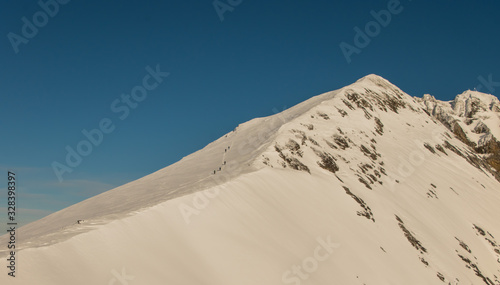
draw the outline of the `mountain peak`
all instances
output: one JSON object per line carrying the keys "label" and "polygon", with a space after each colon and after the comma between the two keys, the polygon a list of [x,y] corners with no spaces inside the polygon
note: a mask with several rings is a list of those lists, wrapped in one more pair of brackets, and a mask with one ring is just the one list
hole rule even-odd
{"label": "mountain peak", "polygon": [[[463,284],[499,284],[500,232],[498,225],[500,197],[499,187],[500,171],[497,149],[491,138],[498,129],[497,113],[480,109],[470,100],[471,117],[460,117],[451,106],[451,102],[442,102],[429,95],[422,98],[413,98],[380,76],[371,74],[346,87],[314,97],[272,116],[251,120],[178,162],[154,173],[79,203],[17,230],[16,250],[22,251],[23,270],[15,284],[100,284],[112,277],[110,284],[121,278],[135,284],[199,284],[201,279],[207,284],[277,284],[280,278],[285,284],[300,283],[304,279],[294,273],[314,273],[310,284],[357,284],[368,279],[373,284]],[[2,247],[0,257],[7,264],[10,249]],[[11,234],[0,236],[0,244],[8,244]],[[1,274],[0,284],[7,284],[10,276]],[[480,138],[481,148],[470,148]]]}
{"label": "mountain peak", "polygon": [[[385,98],[393,97],[398,99],[403,99],[405,93],[399,88],[395,85],[386,79],[378,75],[374,74],[369,74],[359,79],[352,84],[343,88],[345,90],[354,90],[361,95],[370,97]],[[408,99],[412,98],[409,95],[407,98]]]}
{"label": "mountain peak", "polygon": [[357,80],[356,83],[366,82],[370,82],[376,84],[389,84],[393,85],[389,81],[382,77],[378,75],[374,74],[369,74]]}
{"label": "mountain peak", "polygon": [[470,100],[482,103],[483,104],[492,107],[495,105],[500,104],[499,100],[496,96],[489,94],[471,90],[466,90],[461,94],[457,95],[453,102],[457,103],[455,102]]}
{"label": "mountain peak", "polygon": [[497,97],[476,91],[468,90],[461,94],[457,95],[453,101],[444,102],[436,99],[432,96],[427,94],[422,98],[416,98],[423,106],[424,110],[429,114],[437,119],[447,127],[464,143],[473,149],[478,153],[485,155],[487,163],[497,171],[495,175],[500,181],[500,102]]}
{"label": "mountain peak", "polygon": [[386,80],[386,79],[376,74],[369,74],[359,79],[358,81],[361,80]]}

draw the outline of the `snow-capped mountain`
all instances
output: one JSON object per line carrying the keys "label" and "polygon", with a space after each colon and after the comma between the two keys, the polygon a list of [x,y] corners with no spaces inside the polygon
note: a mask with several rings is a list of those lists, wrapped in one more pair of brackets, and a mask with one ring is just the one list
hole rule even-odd
{"label": "snow-capped mountain", "polygon": [[497,170],[497,179],[500,179],[498,172],[500,172],[500,102],[498,98],[492,95],[469,90],[457,96],[454,101],[444,102],[437,100],[432,96],[427,94],[417,100],[423,104],[426,111],[440,121],[452,131],[460,139],[466,144],[470,146],[480,154],[485,154],[484,157],[489,165]]}
{"label": "snow-capped mountain", "polygon": [[[442,102],[429,95],[415,99],[378,75],[368,75],[349,86],[314,97],[276,115],[247,122],[195,153],[174,164],[145,177],[86,200],[24,227],[19,232],[17,278],[9,277],[6,272],[0,275],[0,284],[358,284],[500,284],[500,184],[496,144],[500,133],[498,98],[469,90],[451,102]],[[0,256],[5,270],[8,251],[2,246]],[[0,237],[0,244],[7,244],[7,235]]]}

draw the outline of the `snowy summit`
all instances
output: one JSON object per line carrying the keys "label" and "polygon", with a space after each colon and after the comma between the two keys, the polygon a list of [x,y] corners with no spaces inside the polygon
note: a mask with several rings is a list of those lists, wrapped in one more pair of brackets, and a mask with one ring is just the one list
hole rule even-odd
{"label": "snowy summit", "polygon": [[[468,90],[449,102],[442,102],[429,95],[420,98],[412,97],[385,79],[376,75],[367,75],[349,86],[313,97],[279,114],[246,122],[202,149],[159,171],[81,202],[21,228],[17,252],[18,271],[15,279],[1,273],[0,284],[131,284],[387,284],[500,284],[500,102],[495,96]],[[8,266],[6,246],[0,252],[4,270]],[[8,235],[0,236],[0,244],[7,244]]]}

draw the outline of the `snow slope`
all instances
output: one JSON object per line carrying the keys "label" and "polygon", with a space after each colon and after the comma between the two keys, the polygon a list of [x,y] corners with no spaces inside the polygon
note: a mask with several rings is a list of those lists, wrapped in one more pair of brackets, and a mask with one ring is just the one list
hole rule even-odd
{"label": "snow slope", "polygon": [[[24,227],[19,231],[18,272],[15,278],[0,273],[0,284],[444,284],[500,284],[500,207],[500,184],[495,178],[496,171],[472,148],[464,143],[428,111],[422,101],[408,95],[381,77],[369,75],[344,88],[317,96],[274,116],[255,119],[239,126],[235,130],[179,162],[138,180],[96,196]],[[6,267],[6,249],[2,246],[0,253],[2,268]],[[0,244],[5,244],[7,236],[1,236]],[[80,219],[86,220],[83,224],[75,224]]]}

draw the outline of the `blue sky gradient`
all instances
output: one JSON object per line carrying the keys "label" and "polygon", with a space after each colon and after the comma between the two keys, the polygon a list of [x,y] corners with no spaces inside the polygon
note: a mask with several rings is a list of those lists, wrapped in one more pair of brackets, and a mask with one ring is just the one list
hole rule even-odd
{"label": "blue sky gradient", "polygon": [[[231,7],[220,16],[212,1],[79,1],[41,2],[58,4],[58,10],[34,36],[15,46],[11,43],[12,33],[23,37],[23,16],[29,21],[43,9],[37,1],[4,1],[0,10],[2,40],[0,46],[2,101],[0,105],[0,171],[5,173],[0,180],[0,223],[6,218],[6,169],[15,170],[19,178],[19,217],[26,223],[167,166],[202,147],[250,119],[270,115],[324,92],[340,88],[370,73],[381,75],[415,97],[429,93],[442,100],[450,100],[467,89],[473,89],[486,81],[500,82],[499,52],[500,2],[496,1],[367,1],[235,1],[220,0],[219,7]],[[65,173],[60,183],[52,168],[53,161],[64,162],[68,146],[75,148],[84,137],[81,130],[98,128],[102,118],[110,118],[114,128],[71,173]],[[148,67],[171,73],[152,90],[148,90],[147,97],[123,120],[110,107],[113,102],[143,83]],[[400,11],[370,39],[370,43],[347,61],[339,46],[343,42],[354,45],[355,27],[362,29],[375,18],[370,11],[378,12],[397,4]],[[499,96],[499,83],[483,87],[483,91]]]}

